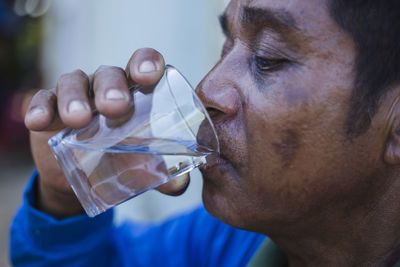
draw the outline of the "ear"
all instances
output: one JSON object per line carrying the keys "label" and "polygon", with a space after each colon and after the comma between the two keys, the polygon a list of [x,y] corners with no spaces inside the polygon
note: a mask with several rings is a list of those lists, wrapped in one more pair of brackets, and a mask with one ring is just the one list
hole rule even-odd
{"label": "ear", "polygon": [[387,140],[386,147],[384,154],[384,160],[387,164],[396,165],[400,165],[400,125],[397,127],[392,131],[391,131],[390,135]]}
{"label": "ear", "polygon": [[388,122],[389,123],[388,128],[390,129],[386,140],[386,147],[384,153],[384,159],[385,163],[392,165],[400,165],[400,96],[399,92],[400,92],[399,88],[395,88],[395,92],[394,103],[392,99],[392,104],[388,116],[389,119]]}

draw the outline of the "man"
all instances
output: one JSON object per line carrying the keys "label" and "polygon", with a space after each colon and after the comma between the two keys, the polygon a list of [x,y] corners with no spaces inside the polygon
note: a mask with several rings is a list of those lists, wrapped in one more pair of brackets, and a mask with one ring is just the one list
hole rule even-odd
{"label": "man", "polygon": [[[111,227],[111,212],[90,219],[80,214],[82,210],[54,161],[46,144],[47,138],[66,126],[78,128],[87,124],[91,116],[90,109],[95,107],[106,116],[117,117],[127,112],[129,97],[127,89],[132,83],[153,84],[161,77],[164,65],[161,55],[150,49],[139,50],[131,58],[125,71],[115,67],[102,67],[90,78],[80,71],[62,75],[55,89],[41,91],[34,97],[26,117],[26,125],[31,131],[32,150],[38,170],[27,190],[25,201],[14,222],[12,232],[12,258],[15,264],[81,265],[162,265],[189,266],[193,265],[234,266],[391,266],[400,260],[399,248],[400,210],[399,192],[400,188],[400,5],[399,1],[289,0],[232,0],[220,20],[226,37],[221,59],[199,85],[197,91],[212,117],[221,142],[221,157],[202,169],[204,179],[203,198],[204,206],[210,214],[234,228],[210,217],[201,209],[158,226],[146,227],[128,225],[118,228]],[[159,190],[168,193],[178,191],[187,183],[182,179],[174,184],[167,184]],[[88,89],[93,86],[94,100],[88,98]]]}

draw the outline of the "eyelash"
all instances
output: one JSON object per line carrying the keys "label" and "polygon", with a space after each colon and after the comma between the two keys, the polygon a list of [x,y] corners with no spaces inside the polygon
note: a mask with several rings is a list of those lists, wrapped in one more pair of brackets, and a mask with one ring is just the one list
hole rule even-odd
{"label": "eyelash", "polygon": [[255,55],[253,58],[254,66],[258,73],[266,73],[276,71],[282,68],[288,61],[289,60],[283,59],[271,59],[262,57]]}
{"label": "eyelash", "polygon": [[[252,64],[255,71],[259,74],[266,74],[281,69],[285,64],[289,62],[289,60],[281,58],[282,59],[267,58],[262,56],[254,55],[253,57]],[[223,58],[229,51],[231,49],[232,43],[227,39],[224,44],[221,53],[221,58]]]}

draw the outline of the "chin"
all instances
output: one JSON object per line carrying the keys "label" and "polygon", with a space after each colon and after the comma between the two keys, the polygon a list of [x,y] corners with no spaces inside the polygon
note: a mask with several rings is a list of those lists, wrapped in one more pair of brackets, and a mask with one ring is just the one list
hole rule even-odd
{"label": "chin", "polygon": [[240,198],[234,197],[236,193],[224,191],[228,187],[220,187],[220,185],[213,183],[206,179],[204,179],[202,195],[203,203],[205,208],[210,215],[222,221],[227,224],[240,229],[248,229],[246,221],[247,221],[247,213],[241,212],[240,206],[237,205]]}
{"label": "chin", "polygon": [[248,226],[253,224],[252,220],[257,219],[257,216],[254,216],[253,212],[253,208],[251,204],[251,200],[244,190],[242,185],[244,178],[240,176],[238,172],[229,161],[218,158],[210,160],[208,164],[200,167],[203,178],[203,184],[202,197],[204,206],[210,215],[236,228],[249,230]]}

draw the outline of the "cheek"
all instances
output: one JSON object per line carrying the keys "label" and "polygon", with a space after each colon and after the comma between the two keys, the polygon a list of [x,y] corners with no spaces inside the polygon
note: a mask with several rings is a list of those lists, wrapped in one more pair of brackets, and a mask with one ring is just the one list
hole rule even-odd
{"label": "cheek", "polygon": [[313,87],[303,87],[286,84],[280,84],[281,91],[272,89],[266,95],[258,92],[251,98],[246,113],[246,122],[249,157],[248,189],[258,191],[262,194],[262,190],[272,191],[277,188],[288,186],[288,188],[295,188],[297,183],[301,186],[301,179],[307,179],[318,166],[318,163],[322,166],[326,164],[325,154],[331,151],[335,152],[342,143],[342,130],[344,118],[337,110],[333,112],[332,109],[344,108],[337,106],[339,102],[327,103],[323,100],[324,96],[311,93]]}
{"label": "cheek", "polygon": [[342,139],[341,135],[344,136],[344,123],[347,117],[348,109],[349,89],[343,85],[351,83],[346,80],[337,81],[337,75],[330,72],[325,72],[307,67],[299,68],[292,68],[285,72],[281,72],[270,78],[271,82],[261,88],[253,83],[252,90],[247,92],[247,102],[245,114],[249,155],[251,169],[257,169],[262,171],[263,167],[268,168],[276,166],[282,169],[290,168],[303,146],[309,146],[311,150],[319,145],[326,145],[328,149],[336,139]]}
{"label": "cheek", "polygon": [[310,121],[314,121],[319,112],[313,109],[309,104],[310,99],[307,90],[302,88],[292,89],[294,87],[282,86],[283,89],[279,91],[272,90],[266,93],[255,92],[254,97],[248,99],[252,102],[251,103],[246,113],[248,147],[252,164],[251,168],[260,169],[256,166],[267,166],[271,164],[278,165],[282,168],[287,168],[295,158],[298,150],[301,147],[303,131],[310,127]]}
{"label": "cheek", "polygon": [[[235,119],[216,124],[216,129],[218,133],[221,133],[219,137],[221,153],[222,151],[223,156],[229,160],[236,170],[246,173],[248,170],[248,152],[246,136],[246,131],[243,119]],[[242,117],[241,115],[238,116]]]}

